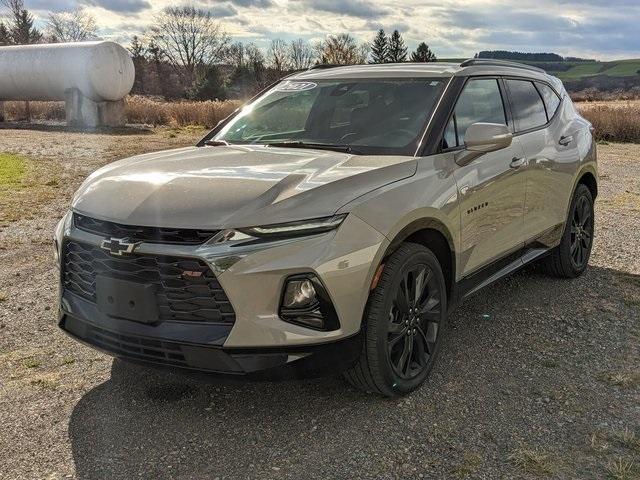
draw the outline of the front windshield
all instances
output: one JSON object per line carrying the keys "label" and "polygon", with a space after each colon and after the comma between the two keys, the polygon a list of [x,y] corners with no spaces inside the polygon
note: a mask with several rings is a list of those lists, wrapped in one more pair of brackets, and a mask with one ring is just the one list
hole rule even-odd
{"label": "front windshield", "polygon": [[246,106],[220,130],[213,140],[234,144],[277,144],[281,143],[318,144],[325,146],[350,146],[354,151],[371,154],[413,155],[429,118],[443,89],[444,81],[438,78],[408,78],[402,79],[313,80],[305,81],[285,80],[252,103]]}

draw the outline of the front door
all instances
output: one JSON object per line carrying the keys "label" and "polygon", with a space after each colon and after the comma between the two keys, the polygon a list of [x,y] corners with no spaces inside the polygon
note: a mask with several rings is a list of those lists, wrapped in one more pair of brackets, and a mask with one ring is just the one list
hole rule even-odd
{"label": "front door", "polygon": [[[511,145],[504,149],[484,154],[465,166],[456,167],[454,174],[458,187],[461,225],[459,266],[461,276],[467,276],[496,260],[520,249],[524,244],[523,219],[525,192],[524,152],[518,140],[514,139]],[[458,100],[445,134],[445,146],[453,151],[463,148],[466,129],[472,124],[479,122],[508,124],[500,82],[494,78],[473,78],[468,81]]]}

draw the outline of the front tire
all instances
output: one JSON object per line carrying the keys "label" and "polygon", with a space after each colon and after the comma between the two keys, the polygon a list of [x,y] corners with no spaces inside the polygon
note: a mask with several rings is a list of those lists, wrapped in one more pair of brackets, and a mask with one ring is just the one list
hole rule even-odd
{"label": "front tire", "polygon": [[438,353],[446,324],[447,304],[445,282],[441,267],[435,255],[429,249],[417,244],[407,243],[402,245],[386,260],[383,272],[375,289],[371,292],[363,320],[365,332],[362,352],[356,365],[343,375],[356,388],[389,397],[401,396],[418,388],[427,378]]}
{"label": "front tire", "polygon": [[586,270],[593,243],[594,229],[594,201],[590,190],[583,184],[578,184],[570,208],[568,217],[560,244],[543,261],[543,265],[547,273],[553,276],[561,278],[575,278],[579,276]]}

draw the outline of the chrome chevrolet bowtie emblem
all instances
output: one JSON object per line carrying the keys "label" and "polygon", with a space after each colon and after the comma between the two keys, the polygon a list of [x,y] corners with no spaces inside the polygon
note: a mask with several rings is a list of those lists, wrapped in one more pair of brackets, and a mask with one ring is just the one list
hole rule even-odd
{"label": "chrome chevrolet bowtie emblem", "polygon": [[121,239],[113,238],[102,240],[101,248],[107,251],[112,255],[117,256],[121,256],[124,254],[131,254],[139,243],[135,243],[129,242],[127,238]]}

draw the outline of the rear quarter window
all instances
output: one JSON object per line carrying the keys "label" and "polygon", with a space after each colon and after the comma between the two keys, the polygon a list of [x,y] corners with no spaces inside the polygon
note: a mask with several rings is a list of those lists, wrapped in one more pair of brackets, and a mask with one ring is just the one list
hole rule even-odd
{"label": "rear quarter window", "polygon": [[542,98],[532,81],[507,79],[505,82],[509,91],[513,113],[515,120],[516,131],[520,132],[543,126],[547,123],[547,117]]}
{"label": "rear quarter window", "polygon": [[542,95],[547,112],[547,116],[549,120],[553,117],[558,108],[560,104],[560,98],[551,87],[543,83],[536,82],[536,86],[541,95]]}

